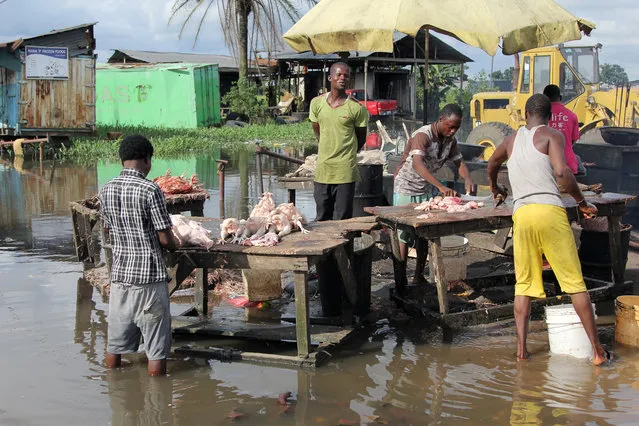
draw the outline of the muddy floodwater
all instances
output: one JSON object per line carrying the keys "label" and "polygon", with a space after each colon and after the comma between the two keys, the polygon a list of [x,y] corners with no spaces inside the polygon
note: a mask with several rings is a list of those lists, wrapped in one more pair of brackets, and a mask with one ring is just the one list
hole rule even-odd
{"label": "muddy floodwater", "polygon": [[[588,361],[549,354],[547,333],[540,322],[533,324],[529,345],[534,358],[521,364],[514,360],[515,329],[508,323],[497,326],[469,328],[444,344],[440,330],[414,320],[396,322],[384,320],[320,369],[301,370],[204,360],[181,356],[170,358],[168,377],[147,378],[143,357],[128,357],[125,368],[108,372],[103,366],[107,324],[107,304],[83,279],[83,265],[74,259],[69,202],[93,196],[103,184],[119,172],[118,164],[79,165],[13,161],[6,158],[0,162],[0,357],[2,376],[0,387],[0,425],[222,425],[226,424],[267,425],[323,425],[378,424],[401,425],[455,424],[520,425],[614,425],[639,423],[639,351],[613,346],[611,326],[601,328],[604,339],[613,347],[619,359],[611,367],[593,368]],[[244,216],[258,197],[252,155],[240,152],[222,156],[228,160],[225,209],[228,216]],[[211,196],[204,209],[207,216],[218,216],[218,184],[214,162],[222,153],[200,158],[154,161],[155,176],[170,167],[174,173],[198,173]],[[286,201],[286,192],[278,187],[274,177],[290,170],[285,163],[270,161],[265,164],[265,189],[273,191],[277,202]],[[311,192],[298,192],[297,204],[311,218],[315,215]],[[291,391],[290,406],[278,405],[278,394]],[[615,320],[604,313],[599,320],[610,325]]]}

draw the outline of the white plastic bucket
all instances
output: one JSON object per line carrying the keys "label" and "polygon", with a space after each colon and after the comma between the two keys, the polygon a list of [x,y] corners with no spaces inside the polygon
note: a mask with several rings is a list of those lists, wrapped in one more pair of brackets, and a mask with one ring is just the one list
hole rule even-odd
{"label": "white plastic bucket", "polygon": [[[548,335],[551,353],[570,355],[579,358],[589,358],[593,356],[592,346],[579,317],[571,304],[562,304],[564,305],[545,306],[546,321],[548,328]],[[593,303],[593,312],[596,309]]]}
{"label": "white plastic bucket", "polygon": [[445,274],[448,281],[466,280],[467,268],[467,255],[469,248],[469,243],[468,239],[462,236],[452,235],[454,236],[441,237],[442,254]]}

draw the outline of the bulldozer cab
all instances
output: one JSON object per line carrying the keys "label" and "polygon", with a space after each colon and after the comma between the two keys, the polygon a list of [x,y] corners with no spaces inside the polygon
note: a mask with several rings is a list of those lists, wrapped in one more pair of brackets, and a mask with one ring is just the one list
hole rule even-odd
{"label": "bulldozer cab", "polygon": [[567,47],[561,45],[535,49],[524,52],[515,70],[518,76],[515,82],[513,92],[488,92],[475,94],[471,100],[470,111],[473,122],[473,128],[466,142],[486,146],[483,157],[488,159],[503,139],[525,123],[525,104],[533,94],[542,93],[547,84],[555,84],[560,88],[562,95],[562,102],[577,115],[580,125],[593,118],[587,115],[588,106],[588,97],[599,89],[599,77],[598,46],[580,47]]}

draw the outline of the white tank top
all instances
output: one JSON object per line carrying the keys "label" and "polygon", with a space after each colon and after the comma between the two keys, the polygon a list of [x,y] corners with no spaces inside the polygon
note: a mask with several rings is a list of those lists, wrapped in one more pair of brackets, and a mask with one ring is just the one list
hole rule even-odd
{"label": "white tank top", "polygon": [[507,163],[509,180],[513,191],[514,208],[513,212],[523,205],[532,204],[545,204],[563,207],[562,201],[549,156],[538,151],[533,142],[533,138],[537,129],[544,125],[540,125],[529,130],[523,125],[517,132],[512,151]]}

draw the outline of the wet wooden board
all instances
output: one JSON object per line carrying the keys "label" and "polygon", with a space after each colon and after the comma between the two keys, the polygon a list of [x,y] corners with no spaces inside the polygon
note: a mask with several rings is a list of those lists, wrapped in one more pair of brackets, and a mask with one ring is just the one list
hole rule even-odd
{"label": "wet wooden board", "polygon": [[[235,244],[216,244],[209,250],[201,248],[183,248],[173,252],[177,254],[184,253],[191,255],[200,255],[204,253],[240,253],[248,255],[267,256],[275,257],[280,256],[322,256],[347,243],[350,238],[362,232],[369,232],[378,226],[375,217],[363,217],[346,220],[318,222],[311,223],[307,227],[310,233],[293,232],[283,237],[278,245],[270,247],[252,247]],[[212,232],[212,238],[219,238],[221,220],[212,218],[192,218],[203,224],[201,225]]]}
{"label": "wet wooden board", "polygon": [[[456,329],[481,324],[486,324],[514,317],[514,304],[510,303],[491,307],[487,307],[442,315],[425,309],[422,301],[408,296],[399,296],[394,290],[390,296],[412,315],[424,317],[431,317],[445,326]],[[621,285],[616,285],[611,282],[602,281],[590,278],[585,278],[588,288],[589,295],[593,303],[610,300],[632,289],[633,282],[628,281]],[[558,304],[571,303],[570,295],[562,294],[556,296],[531,300],[531,314],[534,319],[543,319],[544,307]],[[513,274],[511,281],[515,282]]]}
{"label": "wet wooden board", "polygon": [[204,191],[197,191],[192,193],[184,194],[165,194],[165,200],[167,205],[169,205],[181,203],[185,203],[191,201],[196,201],[203,202],[209,198],[209,194]]}
{"label": "wet wooden board", "polygon": [[[436,211],[426,212],[414,210],[414,206],[366,207],[365,211],[377,216],[379,220],[386,221],[418,229],[425,228],[428,234],[434,237],[459,233],[471,232],[475,230],[496,229],[512,226],[512,206],[507,204],[496,208],[489,206],[464,212],[451,213]],[[599,216],[619,216],[624,214],[626,203],[636,198],[628,195],[611,193],[585,196],[587,200],[599,208]],[[567,210],[576,210],[577,205],[572,197],[564,196],[563,201]],[[437,230],[436,226],[447,225],[454,228],[453,224],[459,224],[458,228],[446,235]],[[420,219],[416,217],[425,213],[431,213],[433,217],[429,219]],[[572,212],[576,220],[576,211]]]}
{"label": "wet wooden board", "polygon": [[314,178],[310,177],[278,177],[278,183],[284,188],[290,190],[298,190],[311,189],[315,186],[313,182]]}
{"label": "wet wooden board", "polygon": [[[263,340],[292,342],[296,341],[296,324],[284,323],[249,323],[245,321],[232,319],[212,321],[202,320],[195,317],[172,317],[172,326],[174,334],[192,334],[204,336],[219,336],[234,337]],[[354,330],[339,326],[321,325],[310,325],[311,345],[331,344],[339,343]]]}

